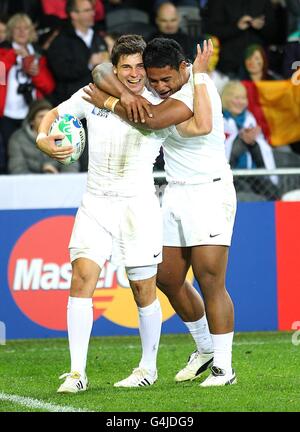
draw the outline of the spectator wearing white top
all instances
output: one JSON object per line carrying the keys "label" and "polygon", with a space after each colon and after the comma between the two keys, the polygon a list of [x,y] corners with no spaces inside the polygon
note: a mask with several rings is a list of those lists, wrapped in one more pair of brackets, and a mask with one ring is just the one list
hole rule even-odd
{"label": "spectator wearing white top", "polygon": [[4,143],[4,147],[0,153],[0,172],[5,171],[6,157],[6,149],[8,141],[12,133],[21,126],[22,122],[28,113],[30,103],[34,100],[46,96],[52,92],[55,84],[52,76],[47,66],[46,58],[42,54],[41,49],[35,44],[36,38],[35,30],[31,19],[25,14],[16,14],[7,22],[7,42],[3,42],[0,46],[0,50],[1,60],[5,67],[6,77],[6,85],[0,87],[0,121],[1,131]]}

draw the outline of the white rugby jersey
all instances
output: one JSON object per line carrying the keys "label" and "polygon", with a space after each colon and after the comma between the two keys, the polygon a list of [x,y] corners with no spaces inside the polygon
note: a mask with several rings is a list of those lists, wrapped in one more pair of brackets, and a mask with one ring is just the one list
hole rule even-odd
{"label": "white rugby jersey", "polygon": [[[171,132],[164,144],[165,166],[167,181],[185,184],[196,184],[210,181],[223,175],[227,174],[231,175],[230,167],[225,156],[225,139],[221,100],[213,81],[207,76],[207,87],[212,107],[213,125],[211,133],[207,135],[189,138],[183,138],[178,132],[175,125],[169,128]],[[188,82],[177,92],[170,97],[185,103],[193,113],[193,104],[194,86],[192,70],[190,67],[190,77]]]}
{"label": "white rugby jersey", "polygon": [[[115,114],[105,109],[100,109],[89,103],[81,97],[86,94],[81,89],[68,100],[58,106],[58,115],[71,114],[81,119],[86,117],[88,133],[89,158],[87,188],[90,193],[97,195],[106,195],[133,196],[140,193],[154,192],[153,165],[165,138],[168,134],[169,130],[151,131],[143,131],[131,126]],[[160,100],[145,88],[142,95],[153,104],[159,104]]]}

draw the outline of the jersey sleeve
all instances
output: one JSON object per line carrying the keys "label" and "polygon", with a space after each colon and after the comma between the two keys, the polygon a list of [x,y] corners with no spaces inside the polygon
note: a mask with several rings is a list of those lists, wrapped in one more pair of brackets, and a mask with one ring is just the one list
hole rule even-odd
{"label": "jersey sleeve", "polygon": [[89,103],[85,101],[82,97],[85,93],[84,94],[83,89],[81,89],[75,93],[67,100],[58,105],[57,109],[60,116],[62,116],[66,114],[71,114],[79,118],[80,119],[84,118],[86,114],[86,104],[90,105]]}

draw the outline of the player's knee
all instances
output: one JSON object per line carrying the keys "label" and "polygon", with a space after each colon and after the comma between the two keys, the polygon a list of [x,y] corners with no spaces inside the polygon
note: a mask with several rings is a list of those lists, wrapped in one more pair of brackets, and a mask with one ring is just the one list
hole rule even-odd
{"label": "player's knee", "polygon": [[224,278],[220,275],[214,272],[204,272],[199,279],[199,281],[201,288],[202,292],[208,296],[212,296],[217,295],[224,290],[225,290],[225,283]]}
{"label": "player's knee", "polygon": [[126,271],[135,300],[138,306],[143,306],[148,304],[155,298],[156,288],[156,281],[157,265],[148,265],[150,266],[132,267],[126,267]]}
{"label": "player's knee", "polygon": [[144,288],[144,284],[140,281],[130,281],[131,288],[135,296],[140,296],[144,293],[145,289]]}
{"label": "player's knee", "polygon": [[134,298],[136,303],[139,307],[143,307],[146,303],[146,305],[154,299],[156,295],[156,288],[155,283],[151,284],[145,284],[144,281],[130,281],[130,283]]}
{"label": "player's knee", "polygon": [[85,272],[74,272],[72,276],[71,287],[71,292],[74,296],[75,293],[77,297],[85,296],[85,295],[92,290],[92,287],[94,283],[91,277],[92,276]]}

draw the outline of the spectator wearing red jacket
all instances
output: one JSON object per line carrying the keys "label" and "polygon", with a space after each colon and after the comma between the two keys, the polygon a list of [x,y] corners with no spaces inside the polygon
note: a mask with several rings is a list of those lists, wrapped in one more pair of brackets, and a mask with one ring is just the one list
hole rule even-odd
{"label": "spectator wearing red jacket", "polygon": [[52,75],[47,66],[47,62],[40,49],[35,43],[36,36],[33,24],[30,18],[25,14],[16,14],[10,18],[7,24],[7,42],[3,42],[0,46],[0,60],[4,63],[6,76],[6,84],[0,86],[0,126],[4,144],[4,148],[0,149],[0,172],[5,170],[6,158],[6,150],[8,141],[12,133],[21,126],[22,122],[28,113],[30,103],[34,100],[45,96],[49,94],[54,90],[55,84]]}

